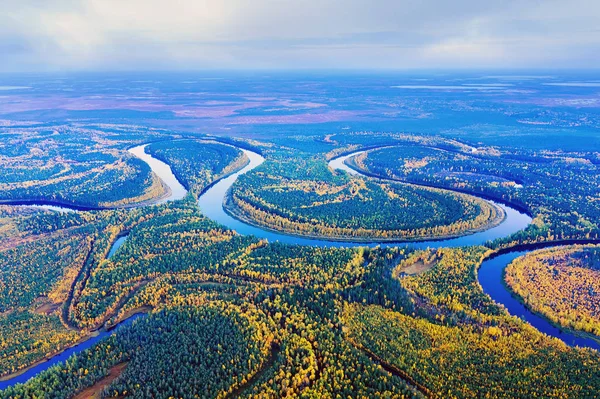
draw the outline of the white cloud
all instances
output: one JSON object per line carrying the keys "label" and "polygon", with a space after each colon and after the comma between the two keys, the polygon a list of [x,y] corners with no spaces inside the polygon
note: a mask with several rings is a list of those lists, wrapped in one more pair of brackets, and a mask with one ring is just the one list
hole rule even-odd
{"label": "white cloud", "polygon": [[537,1],[413,0],[223,0],[0,0],[3,11],[0,15],[0,48],[4,60],[0,70],[47,69],[109,69],[232,68],[332,68],[501,67],[556,66],[577,67],[598,65],[600,51],[600,29],[596,27],[600,12],[600,3],[589,0],[573,0],[569,2],[554,0]]}

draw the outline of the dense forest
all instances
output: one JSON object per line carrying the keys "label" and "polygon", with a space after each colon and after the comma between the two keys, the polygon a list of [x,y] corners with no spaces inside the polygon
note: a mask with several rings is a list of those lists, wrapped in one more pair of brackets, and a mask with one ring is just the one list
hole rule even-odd
{"label": "dense forest", "polygon": [[[226,145],[190,140],[165,141],[162,131],[145,134],[150,152],[171,165],[177,177],[193,192],[182,200],[129,209],[56,212],[0,205],[0,373],[4,378],[96,333],[118,325],[111,335],[24,383],[0,391],[0,398],[82,398],[93,392],[101,397],[212,398],[431,398],[516,397],[595,398],[600,390],[600,357],[596,350],[571,347],[512,316],[483,292],[476,275],[481,262],[495,250],[518,242],[593,237],[595,227],[582,221],[592,217],[594,204],[575,209],[581,217],[567,236],[566,213],[559,213],[559,202],[578,199],[567,184],[562,198],[551,201],[520,194],[527,186],[526,173],[551,173],[552,169],[517,168],[514,175],[499,173],[479,178],[484,169],[459,174],[466,192],[515,193],[508,199],[528,208],[537,218],[526,234],[483,246],[421,250],[402,245],[386,248],[311,247],[285,244],[237,234],[202,215],[195,198],[213,181],[245,164],[243,153]],[[357,166],[381,175],[454,189],[454,175],[438,171],[434,181],[419,181],[413,171],[435,166],[438,152],[477,164],[488,158],[509,162],[529,162],[540,154],[507,153],[486,148],[474,154],[470,146],[440,138],[401,134],[361,134],[329,135],[317,141],[304,139],[284,144],[247,141],[248,148],[260,148],[267,162],[238,180],[231,197],[269,214],[268,223],[299,234],[388,238],[415,238],[456,234],[487,226],[502,215],[489,203],[461,193],[353,176],[327,168],[327,159],[354,149],[400,143],[404,146],[372,151],[355,160]],[[565,325],[593,332],[594,324],[599,258],[597,247],[587,246],[537,252],[514,263],[506,276],[518,273],[523,300],[551,301],[558,316],[575,315],[575,319],[564,319]],[[140,135],[115,126],[96,137],[122,151],[140,141]],[[30,154],[30,144],[2,150],[8,159]],[[561,178],[577,167],[552,160]],[[124,244],[108,256],[118,237],[126,237]],[[380,158],[389,160],[389,169],[376,169]],[[412,170],[403,177],[397,166]],[[593,187],[579,188],[591,197]],[[531,307],[552,319],[551,312]],[[565,287],[550,292],[549,285]]]}
{"label": "dense forest", "polygon": [[239,169],[247,163],[247,157],[239,150],[234,147],[214,142],[209,142],[186,140],[169,140],[150,144],[147,148],[147,152],[171,166],[175,175],[184,185],[189,190],[198,195],[211,183],[221,177]]}
{"label": "dense forest", "polygon": [[[509,152],[490,147],[461,147],[438,143],[403,143],[403,145],[370,151],[352,160],[355,166],[373,174],[416,183],[461,190],[468,193],[481,194],[508,202],[528,211],[535,217],[535,222],[530,228],[510,239],[523,243],[547,240],[590,238],[600,238],[600,228],[597,221],[600,216],[600,208],[598,200],[600,185],[598,167],[583,154],[576,153],[519,151]],[[497,245],[509,245],[506,241]]]}
{"label": "dense forest", "polygon": [[501,210],[477,198],[444,190],[370,180],[333,173],[321,159],[304,158],[291,161],[268,162],[256,171],[240,177],[234,186],[226,204],[231,213],[246,220],[274,229],[301,235],[321,236],[339,239],[359,239],[404,240],[454,236],[487,227],[499,222],[504,217]]}
{"label": "dense forest", "polygon": [[[231,391],[246,381],[247,377],[261,366],[269,352],[269,333],[259,313],[241,309],[231,304],[215,302],[211,305],[200,307],[182,304],[175,309],[168,308],[133,323],[131,327],[120,331],[81,355],[74,357],[62,366],[52,368],[27,384],[8,389],[0,393],[1,397],[43,397],[47,396],[69,398],[86,386],[92,384],[112,367],[127,362],[126,370],[104,391],[107,397],[129,396],[136,397],[195,397],[199,394],[215,397]],[[170,375],[168,379],[157,379],[158,375]]]}
{"label": "dense forest", "polygon": [[520,296],[527,306],[558,324],[566,327],[591,333],[600,336],[600,248],[593,246],[586,247],[578,246],[556,248],[535,252],[516,259],[505,270],[505,280],[507,285]]}

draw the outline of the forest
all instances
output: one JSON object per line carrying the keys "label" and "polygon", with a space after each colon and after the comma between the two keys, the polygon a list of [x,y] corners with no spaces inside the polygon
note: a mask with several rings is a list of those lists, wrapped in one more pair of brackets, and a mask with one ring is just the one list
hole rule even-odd
{"label": "forest", "polygon": [[342,239],[366,240],[370,239],[391,240],[409,240],[457,236],[491,226],[500,222],[503,216],[502,211],[486,202],[471,196],[433,188],[425,188],[406,184],[382,182],[333,173],[324,163],[322,159],[303,158],[290,161],[267,162],[254,172],[242,176],[234,185],[226,203],[227,210],[238,217],[269,228],[295,234]]}
{"label": "forest", "polygon": [[[2,397],[34,397],[50,391],[57,397],[69,397],[101,380],[114,366],[126,364],[123,373],[104,389],[104,396],[161,397],[194,397],[195,387],[203,386],[209,397],[226,397],[230,394],[242,397],[322,396],[331,394],[394,397],[447,397],[468,398],[488,392],[509,392],[515,397],[591,397],[599,388],[595,376],[600,370],[600,359],[595,351],[571,348],[538,332],[519,319],[511,317],[484,294],[473,276],[473,272],[488,249],[481,247],[470,249],[441,249],[432,253],[407,249],[325,249],[256,242],[229,258],[227,267],[200,272],[183,268],[160,272],[154,280],[129,298],[123,310],[152,309],[149,316],[138,320],[65,364],[51,369],[25,384],[2,392]],[[436,265],[424,273],[407,276],[401,274],[409,265],[424,259],[433,261]],[[172,351],[182,351],[177,361],[162,362]],[[177,377],[167,380],[154,377],[163,373]]]}
{"label": "forest", "polygon": [[600,337],[600,249],[596,246],[566,246],[535,252],[516,259],[505,270],[505,282],[524,302],[527,306],[540,313],[559,325],[593,334]]}
{"label": "forest", "polygon": [[456,189],[464,192],[478,194],[510,203],[532,214],[535,221],[530,228],[504,242],[497,242],[496,246],[510,246],[512,241],[520,243],[538,242],[544,240],[587,239],[600,237],[600,228],[597,221],[600,216],[600,208],[597,199],[600,195],[598,165],[592,162],[587,154],[543,151],[539,152],[522,150],[514,152],[489,147],[465,148],[434,143],[398,143],[401,145],[372,151],[353,159],[354,165],[373,174],[410,182],[438,187]]}
{"label": "forest", "polygon": [[[240,169],[247,161],[242,152],[222,143],[209,143],[171,132],[140,132],[133,128],[82,127],[97,132],[89,137],[73,134],[69,140],[95,140],[121,154],[144,137],[150,153],[169,164],[190,193],[183,199],[134,208],[60,212],[9,205],[0,205],[0,375],[5,378],[100,332],[112,332],[106,338],[25,382],[0,391],[0,398],[81,398],[91,392],[103,397],[164,398],[505,398],[595,398],[600,390],[600,357],[596,350],[569,346],[513,316],[483,291],[476,274],[483,260],[518,243],[595,238],[594,203],[566,209],[567,204],[594,197],[596,188],[577,181],[594,183],[591,166],[557,160],[538,161],[560,155],[477,147],[438,137],[407,134],[351,133],[284,141],[236,140],[267,158],[261,166],[239,178],[232,188],[229,210],[238,217],[299,235],[319,235],[341,238],[413,239],[448,236],[493,226],[502,220],[501,210],[468,193],[482,193],[526,208],[536,218],[526,232],[484,245],[457,248],[419,249],[404,243],[388,247],[301,246],[242,235],[204,216],[196,200],[214,180]],[[516,261],[506,270],[506,282],[531,308],[559,324],[597,334],[597,275],[600,257],[596,246],[578,246],[536,251]],[[365,147],[391,144],[395,147],[373,150],[354,160],[355,166],[375,174],[400,180],[395,182],[353,176],[326,167],[332,157]],[[2,160],[31,156],[32,144],[24,139],[22,147],[4,148]],[[549,197],[560,190],[532,182],[553,176],[566,182],[558,199]],[[465,166],[456,174],[443,170],[446,162]],[[548,169],[539,168],[510,166],[534,161]],[[122,236],[126,241],[109,257],[112,246]],[[117,189],[118,194],[132,199],[138,194]],[[94,202],[98,197],[93,190],[86,193]],[[578,223],[565,223],[577,213]],[[106,196],[116,195],[105,186]],[[163,140],[168,133],[177,140]],[[564,290],[548,290],[559,284]],[[554,307],[535,307],[546,302]]]}
{"label": "forest", "polygon": [[237,148],[215,142],[206,142],[187,140],[167,140],[150,144],[147,149],[150,154],[171,166],[176,177],[190,191],[198,195],[212,182],[230,173],[239,169],[247,163],[247,157]]}

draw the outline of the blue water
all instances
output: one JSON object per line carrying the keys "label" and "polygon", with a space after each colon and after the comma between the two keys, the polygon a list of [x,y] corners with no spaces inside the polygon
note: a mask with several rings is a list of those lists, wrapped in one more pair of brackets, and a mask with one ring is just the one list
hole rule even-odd
{"label": "blue water", "polygon": [[125,235],[118,237],[112,245],[107,256],[107,259],[110,259],[116,252],[125,242],[128,236],[129,235]]}
{"label": "blue water", "polygon": [[143,317],[143,314],[136,314],[120,323],[114,328],[108,331],[104,330],[100,331],[98,335],[94,336],[83,342],[63,351],[55,356],[29,369],[24,373],[5,381],[0,381],[0,389],[4,389],[19,383],[25,383],[31,378],[59,363],[67,360],[71,356],[91,347],[104,338],[113,334],[123,327],[130,324],[139,317]]}
{"label": "blue water", "polygon": [[532,251],[516,251],[497,256],[484,261],[479,269],[478,276],[479,281],[485,293],[489,295],[494,301],[503,305],[511,315],[519,317],[523,319],[540,331],[544,333],[558,338],[569,345],[593,348],[600,351],[600,343],[594,339],[581,337],[569,332],[566,332],[553,325],[545,318],[530,311],[521,302],[511,295],[511,293],[503,283],[503,269],[515,259]]}
{"label": "blue water", "polygon": [[[226,213],[223,207],[223,201],[227,192],[238,176],[244,174],[257,167],[264,162],[264,158],[260,155],[251,151],[243,150],[250,160],[248,165],[238,172],[216,183],[199,198],[198,204],[203,214],[215,221],[243,235],[252,235],[273,242],[277,241],[288,244],[331,247],[381,246],[385,247],[403,245],[420,248],[457,247],[479,245],[486,243],[487,241],[508,236],[527,227],[531,222],[531,217],[517,210],[502,204],[496,204],[506,212],[506,219],[495,227],[487,230],[470,234],[452,239],[394,243],[390,242],[358,242],[334,241],[323,239],[314,239],[286,234],[257,227],[235,218]],[[330,161],[329,166],[335,169],[339,169],[355,175],[361,173],[352,169],[343,162],[348,158],[360,154],[362,150],[354,153],[340,157]]]}
{"label": "blue water", "polygon": [[[264,158],[257,153],[244,149],[243,151],[250,160],[249,164],[241,170],[219,181],[199,197],[198,204],[202,212],[211,219],[244,235],[253,235],[273,242],[277,241],[288,244],[333,247],[379,246],[396,246],[400,243],[380,242],[346,242],[304,238],[263,229],[234,218],[224,211],[223,202],[227,192],[239,176],[252,170],[264,162]],[[497,302],[505,304],[511,314],[522,315],[533,325],[545,333],[564,338],[566,343],[597,348],[597,343],[592,340],[572,336],[552,326],[542,318],[531,313],[508,293],[501,282],[502,270],[506,263],[502,263],[505,255],[484,262],[479,274],[481,283],[485,292],[490,294]],[[532,220],[529,216],[503,204],[496,204],[506,212],[506,219],[497,226],[488,230],[446,240],[433,240],[417,242],[405,242],[401,244],[417,248],[458,247],[465,246],[480,245],[490,240],[505,237],[527,227]],[[0,383],[0,389],[19,383],[25,382],[32,377],[54,365],[67,359],[72,355],[81,352],[117,330],[103,331],[96,336],[80,344],[66,350],[60,354],[16,377]],[[154,163],[154,159],[143,151],[146,146],[138,146],[134,154],[146,161],[171,189],[170,200],[185,196],[185,190],[177,180],[168,165]],[[344,162],[347,158],[357,155],[361,151],[335,159],[330,162],[330,167],[342,170],[355,175],[361,173],[347,166]],[[111,258],[125,241],[128,236],[121,236],[113,243],[107,257]],[[137,315],[119,324],[117,328],[129,323],[141,315]],[[516,253],[508,262],[523,253]],[[491,268],[492,272],[487,271]]]}

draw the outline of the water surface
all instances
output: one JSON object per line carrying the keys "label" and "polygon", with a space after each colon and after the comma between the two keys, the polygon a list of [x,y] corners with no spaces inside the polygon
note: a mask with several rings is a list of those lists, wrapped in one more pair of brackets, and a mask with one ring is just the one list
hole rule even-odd
{"label": "water surface", "polygon": [[[257,153],[247,150],[243,150],[250,160],[249,164],[238,172],[218,182],[200,196],[198,204],[203,214],[217,222],[244,235],[252,235],[273,242],[277,241],[289,244],[330,247],[387,246],[409,245],[418,248],[458,247],[463,246],[481,245],[491,240],[508,236],[527,227],[532,219],[528,215],[506,205],[497,203],[493,203],[504,210],[506,217],[500,224],[484,231],[477,232],[454,238],[422,241],[379,242],[375,241],[357,242],[310,238],[292,235],[255,226],[231,216],[224,210],[223,203],[228,191],[239,176],[246,173],[262,164],[265,159]],[[368,177],[346,165],[344,161],[366,151],[357,151],[350,154],[338,157],[329,162],[329,166],[334,169],[343,170],[350,174]]]}
{"label": "water surface", "polygon": [[123,235],[118,237],[113,243],[111,247],[107,256],[107,259],[110,259],[125,242],[128,237],[128,233],[127,235]]}
{"label": "water surface", "polygon": [[130,324],[136,319],[145,316],[142,314],[136,314],[118,324],[112,330],[102,330],[98,332],[98,334],[82,342],[63,351],[47,360],[43,361],[28,369],[23,373],[14,377],[4,381],[0,381],[0,390],[5,389],[16,384],[26,382],[40,373],[59,363],[66,361],[71,356],[91,347],[103,339],[113,334],[123,327]]}
{"label": "water surface", "polygon": [[564,331],[550,323],[548,319],[529,310],[526,306],[513,296],[511,292],[505,285],[503,281],[503,272],[505,267],[515,259],[528,253],[534,250],[526,250],[524,251],[515,251],[496,256],[488,259],[483,262],[478,272],[478,278],[484,292],[490,296],[494,301],[503,305],[511,315],[519,317],[526,321],[540,331],[551,336],[558,338],[567,344],[573,346],[589,347],[600,350],[600,344],[595,339],[579,336],[575,333]]}
{"label": "water surface", "polygon": [[148,164],[152,170],[169,188],[171,192],[169,196],[158,201],[155,203],[165,203],[163,202],[178,200],[184,198],[187,194],[186,188],[181,184],[172,171],[171,167],[167,164],[145,152],[146,147],[150,144],[143,144],[127,150],[132,154]]}

